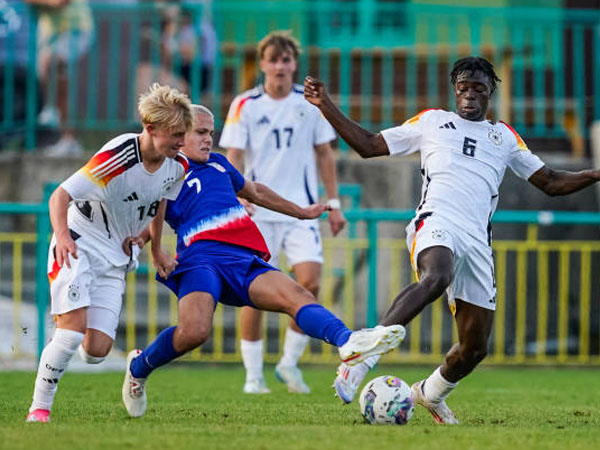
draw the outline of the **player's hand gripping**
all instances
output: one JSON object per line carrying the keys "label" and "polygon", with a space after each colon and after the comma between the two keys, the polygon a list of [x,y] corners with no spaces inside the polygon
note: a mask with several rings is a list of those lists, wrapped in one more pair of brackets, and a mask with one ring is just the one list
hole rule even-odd
{"label": "player's hand gripping", "polygon": [[56,235],[56,243],[54,251],[55,253],[55,258],[59,266],[63,268],[63,264],[70,268],[71,268],[69,257],[70,254],[74,259],[78,259],[77,250],[77,245],[70,235],[70,231],[68,229],[64,232]]}
{"label": "player's hand gripping", "polygon": [[317,107],[321,107],[327,96],[325,84],[321,81],[312,77],[307,76],[304,81],[304,96],[307,101]]}
{"label": "player's hand gripping", "polygon": [[330,211],[333,209],[329,205],[323,204],[314,204],[303,208],[304,214],[299,218],[304,220],[309,219],[314,219],[319,217],[326,211]]}
{"label": "player's hand gripping", "polygon": [[145,242],[143,238],[139,236],[130,236],[125,238],[122,244],[122,248],[125,254],[130,257],[132,256],[132,247],[133,245],[137,245],[141,250],[145,244]]}
{"label": "player's hand gripping", "polygon": [[177,260],[168,253],[160,249],[152,251],[153,262],[158,274],[162,278],[166,279],[175,269],[178,264]]}

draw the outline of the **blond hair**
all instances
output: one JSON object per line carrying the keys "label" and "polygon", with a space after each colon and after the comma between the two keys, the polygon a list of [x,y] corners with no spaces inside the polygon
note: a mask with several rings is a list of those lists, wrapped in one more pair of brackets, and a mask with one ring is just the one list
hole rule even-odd
{"label": "blond hair", "polygon": [[278,56],[286,51],[291,51],[296,61],[301,51],[301,46],[298,40],[293,37],[290,30],[277,30],[268,34],[258,43],[257,50],[257,55],[259,59],[262,59],[266,50],[270,46],[275,46],[275,56]]}
{"label": "blond hair", "polygon": [[151,124],[161,128],[173,129],[182,127],[188,130],[192,128],[193,124],[193,119],[190,98],[176,89],[167,86],[163,86],[158,83],[153,83],[147,92],[141,95],[138,104],[138,109],[143,125]]}

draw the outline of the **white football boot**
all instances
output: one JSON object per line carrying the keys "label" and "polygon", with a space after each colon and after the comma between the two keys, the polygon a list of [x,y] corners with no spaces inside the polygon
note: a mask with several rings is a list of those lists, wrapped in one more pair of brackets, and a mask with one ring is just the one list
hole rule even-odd
{"label": "white football boot", "polygon": [[402,342],[406,333],[405,328],[401,325],[392,325],[387,327],[379,326],[369,329],[364,329],[352,332],[347,342],[338,349],[342,362],[351,365],[355,365],[371,356],[384,354],[390,352]]}
{"label": "white football boot", "polygon": [[128,354],[126,362],[126,371],[122,391],[122,400],[128,412],[131,417],[142,417],[145,413],[147,406],[147,398],[145,388],[146,378],[136,378],[131,374],[130,367],[132,360],[141,354],[141,350],[135,349]]}
{"label": "white football boot", "polygon": [[264,378],[255,378],[257,379],[248,380],[244,383],[243,392],[247,394],[270,394],[271,392],[267,386]]}
{"label": "white football boot", "polygon": [[438,424],[454,425],[459,424],[459,422],[454,414],[446,404],[445,399],[441,399],[438,401],[428,401],[425,397],[423,390],[423,384],[426,380],[422,380],[411,385],[411,389],[415,403],[419,404],[426,408]]}
{"label": "white football boot", "polygon": [[339,398],[344,404],[348,404],[352,402],[356,395],[362,379],[358,380],[353,374],[352,367],[345,363],[341,363],[337,369],[337,375],[334,381],[333,388],[335,392],[335,396]]}
{"label": "white football boot", "polygon": [[302,373],[297,366],[284,366],[279,363],[275,368],[275,376],[277,380],[287,385],[288,389],[288,392],[306,394],[310,393],[310,389],[303,379]]}

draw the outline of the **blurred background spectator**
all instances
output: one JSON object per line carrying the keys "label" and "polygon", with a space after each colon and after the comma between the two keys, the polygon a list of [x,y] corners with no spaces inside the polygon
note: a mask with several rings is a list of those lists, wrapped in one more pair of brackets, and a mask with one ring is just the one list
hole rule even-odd
{"label": "blurred background spectator", "polygon": [[30,3],[37,6],[39,15],[38,28],[38,73],[43,86],[44,98],[44,106],[39,116],[38,121],[41,126],[60,127],[60,138],[57,142],[43,151],[48,156],[73,156],[81,154],[83,150],[76,138],[74,129],[69,125],[69,117],[68,79],[69,69],[88,53],[94,37],[94,24],[87,0],[26,0]]}

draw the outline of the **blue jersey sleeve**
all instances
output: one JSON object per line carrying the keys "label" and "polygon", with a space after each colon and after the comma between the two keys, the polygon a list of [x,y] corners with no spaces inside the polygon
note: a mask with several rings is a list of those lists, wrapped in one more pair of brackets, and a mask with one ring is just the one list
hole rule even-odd
{"label": "blue jersey sleeve", "polygon": [[236,193],[242,189],[245,183],[245,178],[227,159],[227,158],[222,155],[215,153],[214,156],[218,157],[218,162],[225,168],[231,180],[234,189]]}

